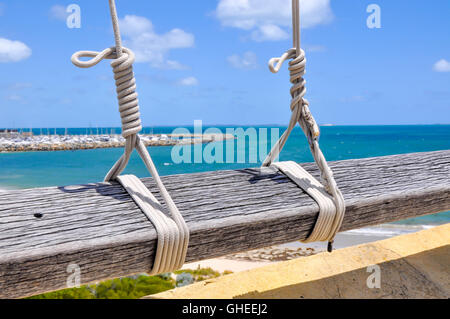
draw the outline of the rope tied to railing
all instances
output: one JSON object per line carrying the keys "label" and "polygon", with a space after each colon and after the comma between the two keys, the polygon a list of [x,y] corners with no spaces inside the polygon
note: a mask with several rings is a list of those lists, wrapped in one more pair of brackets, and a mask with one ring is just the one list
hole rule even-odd
{"label": "rope tied to railing", "polygon": [[[122,136],[126,139],[124,153],[108,172],[105,178],[106,182],[114,180],[120,182],[143,212],[153,224],[158,234],[158,239],[155,257],[150,274],[169,272],[181,268],[185,261],[189,239],[189,230],[183,218],[162,182],[155,166],[144,144],[138,134],[142,129],[139,108],[138,94],[136,92],[136,82],[133,70],[133,64],[135,60],[135,56],[132,50],[122,46],[118,18],[114,0],[109,1],[116,46],[104,50],[100,52],[92,51],[78,51],[71,58],[73,64],[81,68],[89,68],[96,65],[104,59],[112,59],[111,65],[113,69],[120,115],[122,124]],[[119,176],[126,167],[135,148],[156,183],[169,211],[171,218],[164,214],[162,206],[138,178],[132,175]],[[79,60],[84,57],[93,58],[86,61]]]}
{"label": "rope tied to railing", "polygon": [[[320,130],[310,111],[308,99],[304,98],[306,91],[306,82],[304,78],[306,65],[305,53],[300,46],[300,7],[299,0],[292,0],[293,38],[294,47],[286,51],[281,57],[273,58],[269,61],[269,68],[274,74],[279,71],[286,60],[291,59],[289,63],[290,81],[292,85],[290,92],[292,98],[290,106],[292,113],[289,126],[274,146],[265,160],[263,166],[274,166],[287,175],[318,202],[320,208],[319,215],[313,230],[305,242],[322,241],[329,241],[328,251],[332,251],[332,243],[341,226],[345,212],[345,201],[334,179],[332,171],[328,165],[319,145]],[[296,163],[272,163],[277,159],[296,123],[300,125],[307,138],[312,155],[321,172],[321,178],[326,192],[320,192],[313,195],[313,190],[322,187],[319,182]],[[327,201],[327,193],[331,195],[332,201]],[[303,182],[306,178],[308,183]]]}

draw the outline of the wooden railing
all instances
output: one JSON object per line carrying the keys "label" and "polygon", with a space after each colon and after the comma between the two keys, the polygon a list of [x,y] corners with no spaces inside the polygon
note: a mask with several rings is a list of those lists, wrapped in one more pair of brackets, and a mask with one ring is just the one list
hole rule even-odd
{"label": "wooden railing", "polygon": [[[0,297],[21,297],[64,288],[70,273],[67,266],[75,264],[81,271],[81,284],[148,271],[152,266],[157,237],[154,228],[119,184],[99,183],[77,186],[41,188],[0,192]],[[187,261],[190,262],[302,239],[311,231],[318,213],[318,207],[314,201],[286,177],[269,168],[255,168],[232,171],[219,171],[163,177],[163,181],[186,220],[191,232]],[[346,200],[347,211],[341,231],[450,210],[450,150],[331,162],[330,165]],[[152,179],[143,179],[145,185],[161,200]],[[317,178],[319,173],[312,163],[302,165]]]}

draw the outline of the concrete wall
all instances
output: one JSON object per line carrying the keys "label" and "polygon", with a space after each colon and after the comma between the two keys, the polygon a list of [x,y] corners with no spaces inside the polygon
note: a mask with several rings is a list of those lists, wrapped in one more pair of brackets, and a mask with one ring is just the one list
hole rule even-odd
{"label": "concrete wall", "polygon": [[[373,243],[336,250],[331,254],[325,253],[274,264],[205,281],[148,297],[151,298],[184,298],[188,299],[207,298],[450,298],[450,223],[413,234],[404,235]],[[376,275],[379,268],[380,288],[372,287],[377,285]]]}

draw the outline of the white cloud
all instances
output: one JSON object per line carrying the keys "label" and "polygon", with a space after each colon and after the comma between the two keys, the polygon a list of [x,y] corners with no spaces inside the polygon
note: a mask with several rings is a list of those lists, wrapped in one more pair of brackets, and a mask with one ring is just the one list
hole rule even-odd
{"label": "white cloud", "polygon": [[184,78],[179,81],[178,84],[182,86],[195,86],[199,84],[199,82],[197,78],[191,76],[191,77]]}
{"label": "white cloud", "polygon": [[[216,10],[216,17],[220,20],[222,25],[241,29],[251,31],[250,35],[253,40],[258,41],[273,41],[285,39],[289,37],[288,28],[292,27],[291,8],[291,0],[220,0]],[[330,0],[301,0],[301,22],[303,28],[308,28],[323,24],[329,23],[333,18],[333,14],[330,5]]]}
{"label": "white cloud", "polygon": [[251,34],[251,38],[254,40],[259,42],[264,41],[274,41],[283,40],[289,38],[289,34],[279,26],[272,24],[266,24],[265,25],[261,25],[258,29],[253,31]]}
{"label": "white cloud", "polygon": [[61,5],[55,5],[50,8],[50,16],[55,19],[63,21],[66,21],[68,14],[66,11],[66,7],[65,7]]}
{"label": "white cloud", "polygon": [[144,17],[132,15],[126,15],[120,22],[121,31],[125,39],[123,44],[134,51],[136,55],[136,62],[149,62],[154,67],[172,69],[180,69],[184,66],[176,61],[170,60],[167,58],[169,51],[173,49],[190,48],[194,46],[195,40],[194,35],[177,28],[173,29],[165,34],[157,34],[151,21]]}
{"label": "white cloud", "polygon": [[450,62],[444,59],[442,59],[440,60],[434,64],[433,69],[434,71],[439,72],[450,72]]}
{"label": "white cloud", "polygon": [[6,99],[10,101],[16,102],[23,101],[23,100],[22,96],[15,94],[13,94],[6,97]]}
{"label": "white cloud", "polygon": [[137,16],[133,15],[127,15],[122,19],[120,19],[120,27],[121,31],[124,35],[131,36],[137,36],[140,34],[148,31],[153,32],[153,25],[151,21],[144,17]]}
{"label": "white cloud", "polygon": [[230,65],[235,68],[242,69],[253,69],[257,67],[257,58],[256,54],[250,51],[247,51],[249,52],[245,52],[242,56],[240,56],[236,54],[228,57],[227,60]]}
{"label": "white cloud", "polygon": [[4,38],[0,38],[0,63],[17,62],[26,59],[32,55],[32,51],[27,45],[22,42],[18,41],[14,41]]}

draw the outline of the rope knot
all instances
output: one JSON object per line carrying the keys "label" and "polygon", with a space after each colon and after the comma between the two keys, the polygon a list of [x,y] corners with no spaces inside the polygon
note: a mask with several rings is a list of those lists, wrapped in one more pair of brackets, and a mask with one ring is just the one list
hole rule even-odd
{"label": "rope knot", "polygon": [[[125,138],[138,133],[142,130],[139,108],[138,94],[136,92],[136,82],[133,70],[133,64],[135,60],[135,56],[132,50],[122,47],[122,53],[120,57],[117,57],[116,48],[112,47],[99,52],[93,51],[80,51],[73,54],[71,60],[74,65],[81,68],[89,68],[94,66],[105,59],[112,59],[111,66],[113,69],[120,114],[122,125],[122,136]],[[93,58],[85,62],[79,59],[83,57]]]}
{"label": "rope knot", "polygon": [[122,55],[111,62],[111,66],[113,69],[120,114],[122,123],[122,135],[124,138],[139,133],[142,129],[140,116],[138,95],[136,91],[136,82],[133,70],[133,64],[135,60],[135,56],[132,50],[122,47],[123,52]]}
{"label": "rope knot", "polygon": [[[285,61],[289,59],[293,59],[289,63],[290,81],[292,85],[290,92],[292,98],[290,106],[292,112],[296,112],[299,114],[299,118],[306,126],[309,132],[310,139],[318,139],[320,135],[320,129],[311,113],[309,109],[309,101],[304,97],[306,94],[306,81],[303,77],[306,72],[306,58],[304,50],[300,49],[297,55],[296,48],[291,48],[284,53],[281,57],[273,58],[269,61],[269,68],[272,73],[278,73]],[[297,110],[300,106],[300,112]]]}

